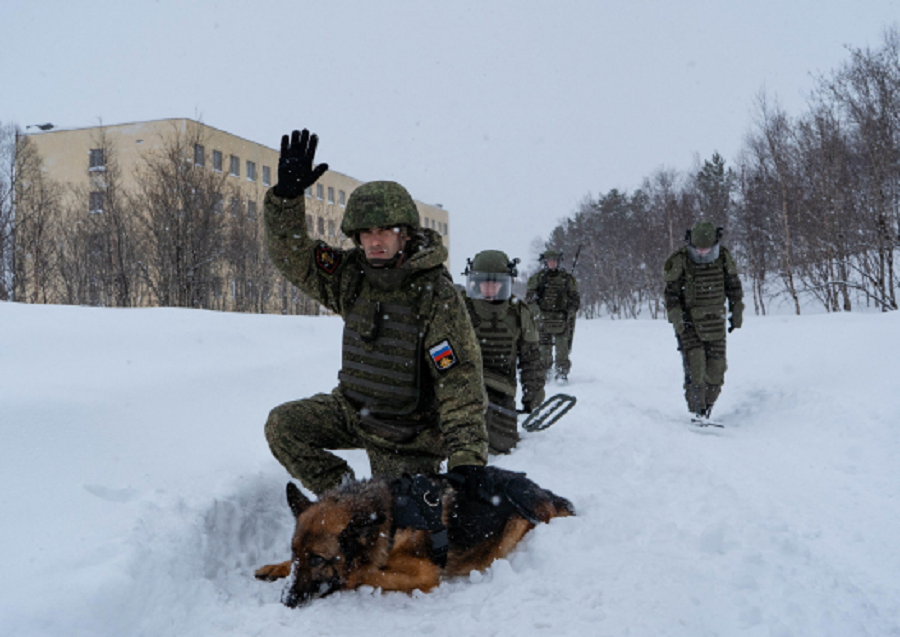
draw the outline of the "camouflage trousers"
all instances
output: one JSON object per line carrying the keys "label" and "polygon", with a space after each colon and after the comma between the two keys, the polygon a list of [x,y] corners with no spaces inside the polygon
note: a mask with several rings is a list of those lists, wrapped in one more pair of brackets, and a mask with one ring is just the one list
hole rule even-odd
{"label": "camouflage trousers", "polygon": [[681,352],[684,370],[684,384],[685,396],[689,410],[694,414],[708,415],[721,391],[727,366],[726,357],[726,339],[707,341],[701,340],[690,326],[680,335],[676,335],[679,351]]}
{"label": "camouflage trousers", "polygon": [[571,367],[569,356],[571,348],[571,333],[567,330],[563,332],[554,334],[546,331],[541,331],[539,335],[539,345],[541,356],[541,363],[546,372],[553,369],[554,365],[554,347],[555,349],[555,369],[557,373],[568,375]]}
{"label": "camouflage trousers", "polygon": [[307,399],[285,403],[271,410],[265,426],[265,435],[273,455],[284,466],[288,473],[316,495],[338,486],[346,479],[355,479],[354,472],[345,460],[327,450],[365,449],[368,457],[373,477],[397,478],[404,473],[438,474],[443,457],[441,432],[437,426],[424,430],[409,442],[400,444],[387,441],[360,428],[358,412],[337,389],[329,394],[318,394]]}
{"label": "camouflage trousers", "polygon": [[486,387],[489,405],[485,415],[485,422],[488,434],[489,444],[489,454],[507,454],[515,447],[519,439],[515,398],[504,393]]}

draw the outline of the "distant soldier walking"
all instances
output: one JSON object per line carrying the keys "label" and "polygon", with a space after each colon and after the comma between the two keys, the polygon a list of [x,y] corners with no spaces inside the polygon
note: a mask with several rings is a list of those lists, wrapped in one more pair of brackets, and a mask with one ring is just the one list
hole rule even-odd
{"label": "distant soldier walking", "polygon": [[521,378],[523,390],[522,403],[525,412],[529,413],[543,402],[545,373],[541,360],[538,332],[531,312],[528,307],[511,293],[512,283],[517,274],[516,261],[511,261],[503,251],[487,250],[479,253],[470,261],[466,269],[466,304],[482,353],[484,382],[489,404],[485,417],[489,441],[489,451],[494,454],[508,453],[519,442],[516,405],[517,377]]}
{"label": "distant soldier walking", "polygon": [[697,423],[707,423],[713,406],[721,391],[726,370],[726,300],[731,314],[729,332],[742,326],[742,288],[735,262],[729,251],[719,243],[721,230],[708,221],[698,221],[686,234],[686,245],[669,256],[664,267],[665,290],[664,294],[668,320],[674,327],[679,348],[683,358],[685,395],[688,407]]}
{"label": "distant soldier walking", "polygon": [[526,301],[537,319],[540,336],[540,347],[543,366],[548,377],[554,367],[554,346],[555,348],[555,376],[557,380],[566,381],[571,368],[569,356],[571,350],[577,312],[580,306],[580,298],[577,281],[573,275],[562,268],[563,253],[555,250],[547,250],[540,257],[542,268],[539,272],[531,276],[527,284]]}

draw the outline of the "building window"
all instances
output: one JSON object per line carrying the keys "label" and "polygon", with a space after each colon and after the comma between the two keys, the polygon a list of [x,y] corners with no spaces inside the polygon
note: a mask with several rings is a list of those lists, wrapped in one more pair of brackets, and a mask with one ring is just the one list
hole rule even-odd
{"label": "building window", "polygon": [[257,214],[257,202],[254,200],[248,200],[247,205],[247,214],[251,219],[255,219]]}
{"label": "building window", "polygon": [[105,170],[105,158],[103,149],[91,149],[89,152],[89,171],[101,171]]}
{"label": "building window", "polygon": [[328,221],[328,236],[330,237],[334,237],[335,235],[335,224],[334,220],[330,219]]}
{"label": "building window", "polygon": [[240,158],[231,154],[230,159],[230,174],[233,176],[240,177]]}
{"label": "building window", "polygon": [[105,191],[93,191],[89,193],[89,213],[92,214],[101,213],[104,211],[105,201]]}
{"label": "building window", "polygon": [[311,235],[314,231],[314,224],[313,217],[311,214],[307,214],[306,217],[307,230]]}
{"label": "building window", "polygon": [[318,217],[318,232],[320,236],[324,236],[325,234],[325,221],[323,217]]}
{"label": "building window", "polygon": [[257,176],[256,173],[256,163],[248,160],[246,163],[246,173],[248,181],[256,181]]}
{"label": "building window", "polygon": [[196,166],[203,167],[205,166],[205,147],[200,144],[194,144],[194,163]]}
{"label": "building window", "polygon": [[262,180],[264,186],[271,186],[271,170],[269,166],[263,166],[262,171]]}
{"label": "building window", "polygon": [[424,217],[423,227],[427,228],[430,227],[429,224],[429,219],[428,217]]}
{"label": "building window", "polygon": [[312,191],[311,186],[305,189],[305,196],[311,198],[312,196]]}
{"label": "building window", "polygon": [[323,200],[324,198],[324,189],[322,184],[316,184],[316,195],[319,200]]}
{"label": "building window", "polygon": [[214,193],[213,198],[213,208],[214,214],[218,215],[222,214],[224,210],[224,206],[223,197],[220,193]]}
{"label": "building window", "polygon": [[334,194],[334,188],[332,187],[328,187],[328,203],[333,204],[335,203]]}
{"label": "building window", "polygon": [[213,169],[218,172],[222,172],[223,166],[223,156],[222,151],[214,150],[212,154]]}
{"label": "building window", "polygon": [[345,206],[346,200],[346,198],[345,191],[341,190],[339,190],[339,203],[341,206]]}

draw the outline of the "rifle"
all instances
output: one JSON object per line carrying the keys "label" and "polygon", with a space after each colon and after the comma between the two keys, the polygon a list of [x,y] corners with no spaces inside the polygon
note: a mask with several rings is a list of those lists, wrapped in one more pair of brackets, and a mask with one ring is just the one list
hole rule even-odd
{"label": "rifle", "polygon": [[574,273],[583,244],[580,244],[577,249],[573,261],[570,271],[570,273]]}

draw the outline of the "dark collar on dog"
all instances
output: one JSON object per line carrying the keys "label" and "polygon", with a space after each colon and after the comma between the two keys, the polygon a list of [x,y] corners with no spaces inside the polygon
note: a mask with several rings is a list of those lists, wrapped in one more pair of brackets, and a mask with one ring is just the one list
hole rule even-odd
{"label": "dark collar on dog", "polygon": [[448,532],[443,523],[442,516],[441,485],[432,482],[427,476],[406,474],[390,483],[394,501],[393,510],[393,530],[400,528],[408,528],[431,531],[431,544],[430,559],[442,568],[446,565],[449,546]]}

